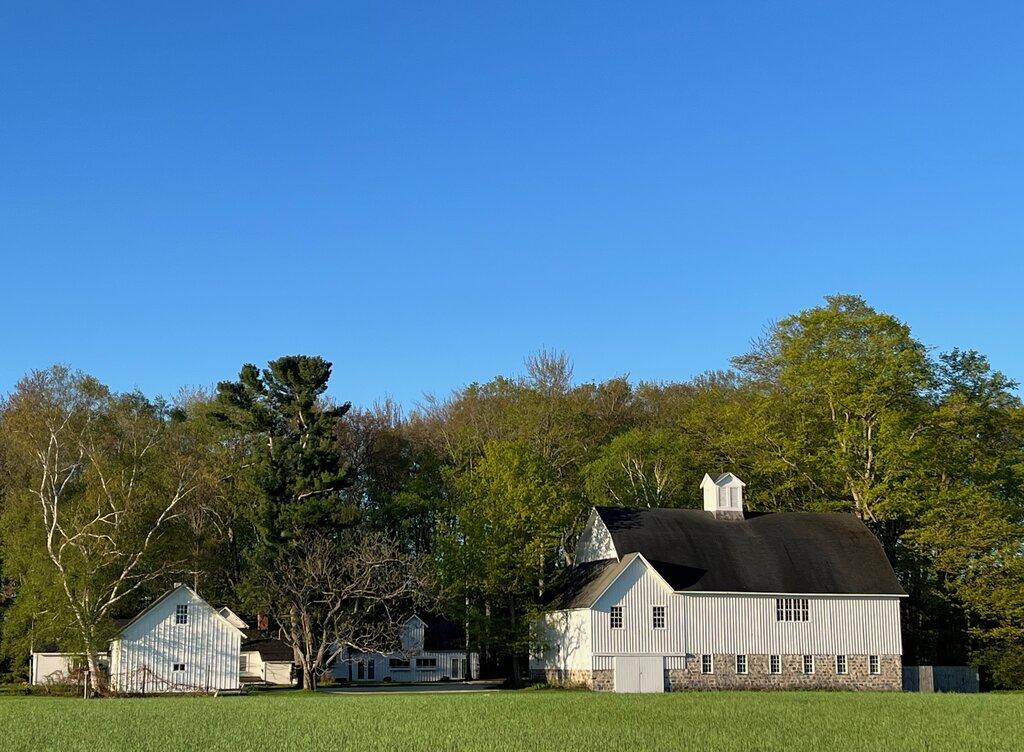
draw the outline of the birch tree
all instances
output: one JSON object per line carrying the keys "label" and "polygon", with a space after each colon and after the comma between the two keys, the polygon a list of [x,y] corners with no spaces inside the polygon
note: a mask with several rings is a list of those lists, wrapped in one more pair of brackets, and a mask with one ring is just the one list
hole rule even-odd
{"label": "birch tree", "polygon": [[34,372],[19,383],[4,412],[1,429],[8,456],[9,511],[19,513],[24,526],[4,525],[5,548],[29,548],[25,561],[33,561],[50,586],[48,596],[60,620],[64,619],[87,663],[92,691],[103,688],[98,658],[110,636],[110,618],[120,608],[179,565],[165,534],[180,516],[194,490],[196,471],[164,404],[153,403],[138,394],[115,395],[93,378],[56,366],[48,371]]}

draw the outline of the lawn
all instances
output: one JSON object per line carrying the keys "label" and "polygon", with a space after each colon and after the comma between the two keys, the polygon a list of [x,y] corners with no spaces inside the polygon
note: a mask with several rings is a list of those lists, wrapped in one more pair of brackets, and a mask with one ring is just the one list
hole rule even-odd
{"label": "lawn", "polygon": [[942,695],[791,692],[787,693],[688,693],[636,696],[545,690],[466,695],[343,695],[287,693],[218,698],[160,698],[84,701],[68,698],[0,697],[0,750],[52,750],[100,752],[104,750],[203,750],[207,752],[254,750],[475,750],[584,751],[712,750],[808,752],[986,750],[1024,750],[1024,695]]}

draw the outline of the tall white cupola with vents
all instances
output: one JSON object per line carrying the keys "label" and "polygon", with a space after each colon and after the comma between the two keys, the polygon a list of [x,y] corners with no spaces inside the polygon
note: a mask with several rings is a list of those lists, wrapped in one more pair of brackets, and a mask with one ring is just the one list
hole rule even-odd
{"label": "tall white cupola with vents", "polygon": [[713,514],[716,518],[723,519],[744,520],[743,505],[743,490],[746,484],[731,472],[720,474],[705,474],[700,485],[703,492],[704,510]]}

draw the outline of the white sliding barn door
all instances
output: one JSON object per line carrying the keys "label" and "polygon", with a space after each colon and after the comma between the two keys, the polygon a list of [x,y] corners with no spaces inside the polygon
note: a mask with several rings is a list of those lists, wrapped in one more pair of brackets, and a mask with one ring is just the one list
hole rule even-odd
{"label": "white sliding barn door", "polygon": [[659,693],[664,691],[664,659],[660,657],[632,657],[616,656],[614,660],[614,691],[622,693]]}

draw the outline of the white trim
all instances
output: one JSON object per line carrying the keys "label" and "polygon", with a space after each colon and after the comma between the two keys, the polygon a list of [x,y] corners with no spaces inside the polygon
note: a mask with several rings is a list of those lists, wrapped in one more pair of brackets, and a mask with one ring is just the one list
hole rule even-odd
{"label": "white trim", "polygon": [[672,592],[679,594],[696,596],[705,595],[726,595],[776,597],[834,598],[908,598],[909,594],[855,594],[822,592],[816,593],[782,592],[740,591],[715,591],[677,590]]}

